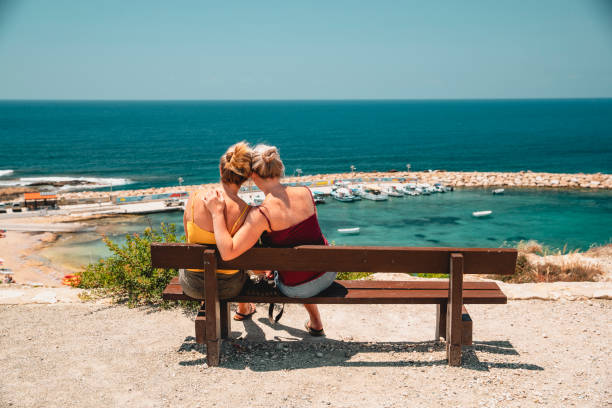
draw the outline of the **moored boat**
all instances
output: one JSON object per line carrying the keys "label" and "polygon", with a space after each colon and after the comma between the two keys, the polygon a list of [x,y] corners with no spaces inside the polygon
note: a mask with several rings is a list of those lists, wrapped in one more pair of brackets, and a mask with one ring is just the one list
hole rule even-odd
{"label": "moored boat", "polygon": [[376,201],[381,201],[388,200],[388,195],[381,191],[380,187],[376,186],[363,186],[359,191],[359,196],[365,199]]}
{"label": "moored boat", "polygon": [[352,228],[343,228],[337,229],[337,232],[344,235],[356,235],[360,233],[360,228],[358,227],[354,227]]}
{"label": "moored boat", "polygon": [[390,196],[395,197],[399,197],[404,196],[404,192],[402,191],[401,187],[394,185],[389,185],[383,188],[383,192]]}
{"label": "moored boat", "polygon": [[491,192],[495,195],[499,195],[503,194],[505,190],[502,188],[497,188],[499,189],[495,189]]}
{"label": "moored boat", "polygon": [[316,205],[323,204],[327,203],[326,202],[325,199],[323,195],[315,192],[313,195],[313,199]]}
{"label": "moored boat", "polygon": [[354,197],[348,189],[344,187],[340,187],[332,191],[331,196],[335,199],[342,202],[350,202],[354,201]]}
{"label": "moored boat", "polygon": [[476,217],[484,217],[488,216],[492,214],[492,211],[490,210],[487,210],[483,211],[477,211],[472,213],[473,216]]}

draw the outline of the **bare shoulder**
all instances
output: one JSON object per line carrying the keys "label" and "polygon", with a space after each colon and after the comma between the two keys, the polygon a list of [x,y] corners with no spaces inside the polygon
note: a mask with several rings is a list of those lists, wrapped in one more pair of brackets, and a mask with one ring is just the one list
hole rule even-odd
{"label": "bare shoulder", "polygon": [[184,215],[185,217],[190,216],[191,216],[192,210],[197,196],[200,190],[196,190],[191,192],[187,201],[185,204]]}

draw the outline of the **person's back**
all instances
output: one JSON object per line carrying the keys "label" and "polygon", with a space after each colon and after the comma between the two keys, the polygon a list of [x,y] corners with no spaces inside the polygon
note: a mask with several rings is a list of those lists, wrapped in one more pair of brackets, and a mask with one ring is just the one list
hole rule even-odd
{"label": "person's back", "polygon": [[[186,238],[187,242],[191,243],[210,244],[215,244],[213,229],[212,216],[206,207],[202,199],[206,191],[201,190],[193,193],[186,204],[183,220]],[[241,222],[244,218],[245,213],[249,208],[248,204],[237,196],[233,196],[224,192],[224,197],[226,204],[226,218],[228,230],[232,233],[239,228]]]}
{"label": "person's back", "polygon": [[277,231],[287,229],[301,222],[314,215],[316,211],[309,190],[303,187],[285,187],[276,194],[268,194],[260,207],[265,209],[270,217],[271,227],[272,231]]}
{"label": "person's back", "polygon": [[[222,193],[226,204],[225,213],[227,221],[227,227],[232,235],[242,226],[248,214],[250,207],[238,195],[240,187],[250,176],[251,168],[251,153],[247,143],[239,143],[230,147],[220,160],[220,174]],[[186,241],[190,243],[208,244],[215,245],[216,241],[214,233],[212,216],[203,202],[205,191],[197,191],[191,195],[186,205],[183,219]],[[246,280],[247,275],[245,271],[219,269],[217,272],[219,296],[221,299],[233,297],[239,294]],[[179,281],[185,293],[194,298],[199,299],[204,299],[204,275],[202,270],[186,269],[179,270]],[[241,303],[237,314],[243,316],[252,314],[255,308]]]}

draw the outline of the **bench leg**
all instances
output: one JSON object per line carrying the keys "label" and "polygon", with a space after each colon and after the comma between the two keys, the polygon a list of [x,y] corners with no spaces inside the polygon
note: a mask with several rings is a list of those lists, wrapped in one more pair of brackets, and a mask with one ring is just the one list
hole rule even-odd
{"label": "bench leg", "polygon": [[221,330],[221,339],[225,339],[229,338],[231,331],[230,303],[231,302],[223,301],[220,304],[220,308]]}
{"label": "bench leg", "polygon": [[461,366],[461,359],[462,329],[463,325],[462,318],[462,313],[463,302],[462,298],[463,274],[463,258],[462,254],[456,253],[452,253],[450,257],[449,297],[447,316],[447,358],[449,366]]}
{"label": "bench leg", "polygon": [[447,303],[441,304],[436,304],[436,320],[435,337],[435,341],[439,341],[440,337],[446,339],[446,327],[447,307]]}
{"label": "bench leg", "polygon": [[214,250],[205,250],[203,263],[205,267],[205,299],[206,321],[206,335],[207,357],[207,362],[209,366],[218,366],[220,362],[220,355],[222,339],[221,338],[221,323],[220,303],[218,295],[216,271],[217,267],[216,255]]}
{"label": "bench leg", "polygon": [[465,306],[462,306],[462,345],[467,346],[472,346],[472,333],[473,327],[472,320]]}
{"label": "bench leg", "polygon": [[196,343],[203,344],[205,343],[206,333],[206,318],[205,307],[203,303],[196,317],[195,322],[195,333]]}

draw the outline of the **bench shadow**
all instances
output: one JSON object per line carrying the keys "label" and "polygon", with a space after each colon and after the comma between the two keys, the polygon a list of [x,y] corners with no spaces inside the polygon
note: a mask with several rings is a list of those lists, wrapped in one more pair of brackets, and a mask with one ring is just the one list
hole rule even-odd
{"label": "bench shadow", "polygon": [[[409,342],[359,342],[335,340],[326,338],[302,340],[311,336],[305,331],[275,323],[274,328],[288,331],[289,336],[275,336],[275,341],[249,340],[249,334],[241,338],[232,338],[223,342],[221,360],[221,367],[234,370],[243,370],[247,368],[253,371],[262,372],[304,369],[330,366],[337,367],[421,367],[446,366],[445,343],[433,341]],[[486,372],[492,368],[505,369],[518,369],[534,371],[541,371],[545,369],[535,364],[515,362],[488,362],[485,357],[490,354],[513,356],[520,356],[509,341],[479,341],[470,346],[463,346],[462,369]],[[195,359],[180,361],[178,365],[185,366],[205,365],[206,361],[206,345],[196,344],[194,336],[187,336],[177,351],[181,353],[195,353]],[[262,332],[253,321],[245,322],[245,328],[251,330],[251,338],[261,339]],[[374,361],[366,354],[387,353],[390,357],[387,361],[378,359]],[[258,319],[265,324],[270,324],[267,319]],[[234,336],[240,333],[232,332]],[[402,358],[397,358],[400,353]]]}

